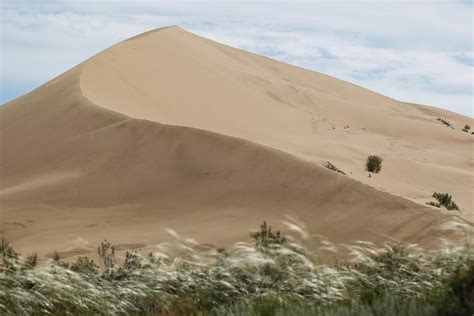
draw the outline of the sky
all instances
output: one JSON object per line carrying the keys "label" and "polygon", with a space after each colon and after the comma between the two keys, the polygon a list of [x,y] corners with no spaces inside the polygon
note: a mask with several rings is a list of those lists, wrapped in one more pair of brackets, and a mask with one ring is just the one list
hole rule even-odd
{"label": "sky", "polygon": [[474,65],[473,34],[474,2],[461,0],[437,1],[385,1],[381,0],[351,1],[200,1],[41,1],[1,0],[1,38],[0,63],[1,79],[0,104],[5,103],[32,90],[113,44],[145,31],[169,25],[177,25],[196,34],[227,44],[345,80],[402,101],[432,105],[470,116],[474,116],[473,99]]}

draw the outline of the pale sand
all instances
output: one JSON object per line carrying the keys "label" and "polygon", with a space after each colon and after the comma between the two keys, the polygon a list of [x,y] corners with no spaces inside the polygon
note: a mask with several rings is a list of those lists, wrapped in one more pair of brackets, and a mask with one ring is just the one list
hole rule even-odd
{"label": "pale sand", "polygon": [[[0,235],[8,238],[25,253],[35,251],[43,255],[55,250],[72,256],[91,252],[104,237],[118,245],[134,244],[146,247],[167,239],[164,228],[169,227],[186,236],[219,246],[248,238],[248,232],[265,219],[276,227],[287,213],[303,221],[311,233],[323,235],[336,242],[367,240],[379,243],[405,241],[430,246],[439,245],[439,237],[449,237],[450,233],[439,228],[442,223],[455,219],[473,221],[473,135],[460,131],[465,123],[474,127],[473,119],[436,108],[403,103],[340,80],[226,46],[192,34],[175,26],[146,33],[113,46],[32,92],[0,107],[1,140],[0,181]],[[449,212],[425,206],[433,191],[450,192],[463,212]],[[380,154],[384,159],[382,172],[369,178],[363,166],[369,154]],[[345,172],[345,176],[321,167],[327,160]],[[439,116],[453,123],[454,130],[437,121]]]}

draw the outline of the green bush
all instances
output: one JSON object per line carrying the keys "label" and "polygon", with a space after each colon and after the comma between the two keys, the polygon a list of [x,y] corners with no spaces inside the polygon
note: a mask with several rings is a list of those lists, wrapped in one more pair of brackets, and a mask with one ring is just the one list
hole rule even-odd
{"label": "green bush", "polygon": [[436,202],[431,202],[425,203],[432,206],[438,207],[438,208],[442,206],[449,210],[459,210],[459,208],[453,200],[452,202],[452,197],[450,194],[446,193],[442,193],[434,192],[432,196],[434,198],[438,201]]}
{"label": "green bush", "polygon": [[37,254],[33,254],[28,256],[25,258],[25,267],[32,268],[33,268],[37,265],[38,261],[38,256]]}
{"label": "green bush", "polygon": [[276,246],[278,247],[286,242],[286,238],[280,234],[280,230],[273,234],[271,226],[267,225],[265,220],[261,225],[259,230],[251,233],[250,235],[254,240],[257,248],[263,251]]}
{"label": "green bush", "polygon": [[443,118],[438,118],[437,120],[441,122],[445,125],[453,129],[453,127],[451,123],[447,120]]}
{"label": "green bush", "polygon": [[72,263],[69,267],[71,270],[82,274],[89,275],[97,275],[99,272],[99,266],[92,260],[87,257],[78,257],[76,261],[77,262]]}
{"label": "green bush", "polygon": [[370,172],[377,173],[381,172],[383,159],[379,156],[373,155],[369,155],[366,162],[366,170]]}
{"label": "green bush", "polygon": [[425,204],[435,207],[440,208],[441,206],[440,204],[432,201],[428,202]]}
{"label": "green bush", "polygon": [[0,259],[1,257],[0,266],[0,273],[5,271],[14,270],[16,269],[19,256],[19,254],[15,251],[11,245],[11,244],[6,238],[2,238],[0,241]]}
{"label": "green bush", "polygon": [[105,241],[101,243],[97,250],[102,266],[105,270],[110,270],[114,268],[116,263],[115,252],[115,250],[113,246],[106,240]]}
{"label": "green bush", "polygon": [[464,132],[469,132],[470,128],[471,129],[470,125],[468,125],[466,124],[463,129]]}

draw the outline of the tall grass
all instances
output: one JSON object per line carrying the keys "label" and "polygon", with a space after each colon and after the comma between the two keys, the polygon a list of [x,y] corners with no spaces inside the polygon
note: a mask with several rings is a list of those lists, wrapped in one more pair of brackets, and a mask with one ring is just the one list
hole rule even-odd
{"label": "tall grass", "polygon": [[82,257],[72,264],[63,262],[57,257],[38,267],[35,260],[20,257],[5,239],[0,244],[0,314],[13,315],[214,315],[468,315],[474,311],[474,254],[472,245],[468,242],[461,246],[451,245],[438,251],[424,251],[413,246],[407,247],[396,245],[379,248],[370,243],[360,242],[351,246],[323,243],[318,251],[343,251],[350,256],[335,263],[321,264],[313,246],[316,241],[295,223],[286,223],[295,234],[283,236],[265,223],[252,234],[252,241],[237,243],[228,249],[221,248],[201,250],[194,241],[183,238],[172,232],[176,239],[175,243],[159,245],[156,252],[142,257],[138,252],[128,251],[123,261],[119,264],[112,246],[105,241],[98,248],[101,267],[88,258]]}

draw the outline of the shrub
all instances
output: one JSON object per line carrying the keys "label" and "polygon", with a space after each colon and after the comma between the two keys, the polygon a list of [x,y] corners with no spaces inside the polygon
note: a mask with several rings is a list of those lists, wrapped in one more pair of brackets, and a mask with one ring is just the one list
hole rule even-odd
{"label": "shrub", "polygon": [[261,225],[259,230],[250,234],[253,239],[254,239],[256,247],[259,249],[264,250],[276,245],[281,245],[286,242],[286,238],[280,234],[280,230],[273,234],[271,226],[267,225],[265,220]]}
{"label": "shrub", "polygon": [[92,260],[87,257],[78,257],[76,261],[77,262],[72,263],[69,267],[71,270],[82,274],[89,275],[94,275],[98,274],[99,270],[98,271],[99,268],[97,264]]}
{"label": "shrub", "polygon": [[[175,243],[167,243],[168,248],[145,258],[138,257],[137,251],[129,251],[123,267],[112,263],[112,248],[108,242],[102,243],[99,251],[107,260],[108,270],[99,270],[92,260],[82,256],[69,266],[55,264],[22,269],[22,259],[10,263],[16,268],[9,270],[0,270],[0,315],[321,315],[325,316],[334,315],[471,315],[474,311],[474,252],[470,242],[458,247],[451,246],[430,252],[416,247],[389,246],[381,249],[370,243],[359,243],[353,246],[326,243],[336,253],[344,248],[341,258],[345,260],[334,265],[318,263],[317,253],[305,247],[306,243],[315,246],[316,242],[305,237],[286,236],[274,231],[264,222],[258,231],[252,233],[252,242],[240,242],[225,249],[203,249],[187,239],[177,236]],[[16,253],[6,240],[0,243],[0,253]],[[289,229],[309,235],[299,226],[290,222]],[[58,254],[55,262],[60,263]],[[165,259],[157,261],[156,256]]]}
{"label": "shrub", "polygon": [[346,175],[345,172],[338,168],[330,162],[328,160],[324,165],[324,167],[328,169],[339,173],[343,175]]}
{"label": "shrub", "polygon": [[441,206],[440,204],[432,201],[428,202],[425,204],[435,207],[440,208]]}
{"label": "shrub", "polygon": [[463,131],[468,133],[471,128],[470,126],[466,124],[463,129]]}
{"label": "shrub", "polygon": [[17,267],[19,257],[19,253],[15,251],[11,245],[11,244],[6,238],[2,238],[0,241],[0,273],[3,271],[14,271]]}
{"label": "shrub", "polygon": [[52,257],[51,257],[53,265],[62,267],[63,268],[68,269],[70,267],[69,263],[61,261],[60,258],[61,260],[59,253],[56,251],[54,251]]}
{"label": "shrub", "polygon": [[137,252],[137,250],[133,249],[135,250],[127,250],[126,253],[125,260],[123,264],[123,268],[129,270],[139,269],[142,268],[142,259]]}
{"label": "shrub", "polygon": [[99,257],[101,261],[102,265],[105,270],[109,270],[113,268],[114,268],[116,262],[115,255],[115,250],[113,246],[106,240],[103,241],[97,249]]}
{"label": "shrub", "polygon": [[25,260],[25,266],[28,268],[33,268],[37,265],[38,261],[38,256],[37,254],[34,254],[27,256]]}
{"label": "shrub", "polygon": [[377,173],[381,172],[383,159],[379,156],[373,155],[369,155],[366,162],[366,170],[370,172]]}
{"label": "shrub", "polygon": [[437,120],[441,122],[445,125],[453,129],[453,127],[451,123],[445,119],[443,118],[438,118]]}
{"label": "shrub", "polygon": [[450,194],[446,193],[442,193],[434,192],[432,196],[434,198],[438,201],[436,202],[431,202],[425,203],[432,206],[438,207],[438,208],[442,206],[449,210],[459,210],[459,208],[453,200],[452,202],[452,197]]}

